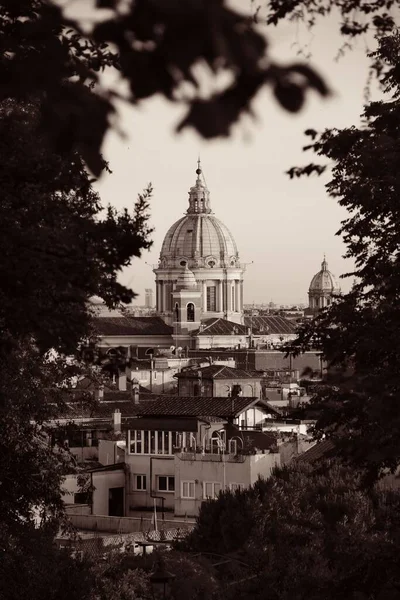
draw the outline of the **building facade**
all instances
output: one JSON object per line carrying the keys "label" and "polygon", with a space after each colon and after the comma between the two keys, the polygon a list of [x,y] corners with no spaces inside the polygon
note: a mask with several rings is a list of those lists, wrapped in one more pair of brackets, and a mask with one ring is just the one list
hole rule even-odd
{"label": "building facade", "polygon": [[[239,323],[243,323],[243,274],[246,267],[240,263],[236,243],[229,229],[213,214],[210,203],[210,194],[198,162],[196,183],[189,191],[189,206],[184,217],[175,222],[168,231],[163,242],[158,265],[154,270],[156,277],[156,301],[157,313],[169,324],[183,324],[187,327],[196,318],[197,322],[214,317],[221,317]],[[176,287],[182,271],[186,271],[185,279],[191,279],[191,289],[195,296],[195,299],[176,294]]]}

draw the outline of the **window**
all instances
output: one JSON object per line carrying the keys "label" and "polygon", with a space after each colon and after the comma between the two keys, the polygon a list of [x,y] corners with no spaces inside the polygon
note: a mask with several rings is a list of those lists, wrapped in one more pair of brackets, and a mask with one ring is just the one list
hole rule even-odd
{"label": "window", "polygon": [[231,439],[229,440],[228,441],[228,450],[229,454],[233,454],[236,455],[237,453],[237,440],[235,439]]}
{"label": "window", "polygon": [[130,443],[129,448],[130,454],[158,454],[171,455],[177,438],[179,435],[181,440],[179,447],[182,445],[182,435],[183,434],[169,431],[148,431],[132,430],[129,432],[130,436]]}
{"label": "window", "polygon": [[236,287],[232,286],[231,291],[231,308],[234,313],[236,311],[235,302],[235,288]]}
{"label": "window", "polygon": [[194,322],[195,320],[195,308],[193,303],[189,303],[187,306],[187,321],[190,322]]}
{"label": "window", "polygon": [[208,286],[207,289],[207,311],[211,312],[215,312],[216,310],[216,287],[214,286]]}
{"label": "window", "polygon": [[230,490],[233,492],[239,490],[244,489],[244,484],[240,483],[231,483],[230,486]]}
{"label": "window", "polygon": [[217,498],[219,493],[221,489],[221,485],[220,482],[205,482],[204,485],[204,491],[203,489],[205,499],[213,499]]}
{"label": "window", "polygon": [[77,492],[79,493],[74,493],[74,503],[77,504],[92,504],[92,492]]}
{"label": "window", "polygon": [[179,322],[179,307],[178,303],[175,303],[175,321],[178,322]]}
{"label": "window", "polygon": [[181,486],[181,494],[182,498],[189,499],[194,499],[195,497],[195,481],[182,481]]}
{"label": "window", "polygon": [[158,491],[163,492],[174,492],[175,488],[175,477],[173,476],[158,476],[157,480],[158,482]]}
{"label": "window", "polygon": [[134,475],[134,489],[137,491],[146,491],[147,487],[146,475]]}

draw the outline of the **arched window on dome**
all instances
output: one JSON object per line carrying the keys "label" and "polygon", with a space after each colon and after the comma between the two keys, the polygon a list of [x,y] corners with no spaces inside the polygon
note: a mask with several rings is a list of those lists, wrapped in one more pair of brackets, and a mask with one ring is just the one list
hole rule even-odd
{"label": "arched window on dome", "polygon": [[231,288],[231,309],[234,313],[236,311],[235,300],[235,288],[233,285]]}
{"label": "arched window on dome", "polygon": [[193,303],[189,303],[187,306],[187,321],[190,322],[194,322],[195,320],[195,308]]}
{"label": "arched window on dome", "polygon": [[178,303],[175,303],[175,310],[174,308],[175,316],[175,321],[178,322],[179,322],[180,318],[179,317],[179,307]]}

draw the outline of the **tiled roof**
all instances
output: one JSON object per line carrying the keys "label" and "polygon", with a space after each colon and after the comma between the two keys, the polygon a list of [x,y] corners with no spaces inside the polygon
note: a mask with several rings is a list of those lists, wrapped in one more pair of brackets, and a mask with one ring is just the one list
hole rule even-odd
{"label": "tiled roof", "polygon": [[201,329],[196,330],[193,335],[215,336],[238,335],[247,335],[248,331],[246,326],[224,319],[220,318],[214,318],[203,321]]}
{"label": "tiled roof", "polygon": [[134,404],[133,400],[127,400],[123,401],[101,401],[92,405],[88,403],[72,402],[67,403],[67,411],[60,414],[60,418],[67,419],[91,419],[102,420],[112,422],[113,414],[116,409],[120,409],[122,417],[130,417],[137,414],[137,405]]}
{"label": "tiled roof", "polygon": [[166,416],[219,417],[223,418],[236,417],[259,401],[256,397],[238,397],[234,398],[228,397],[191,397],[169,396],[161,396],[154,401],[139,405],[137,409],[140,416],[150,415],[155,416]]}
{"label": "tiled roof", "polygon": [[178,378],[197,378],[200,371],[201,377],[205,379],[249,379],[261,379],[263,376],[263,372],[251,371],[230,367],[223,365],[212,365],[200,368],[195,366],[183,370],[174,376]]}
{"label": "tiled roof", "polygon": [[172,327],[168,326],[160,317],[122,317],[97,317],[93,319],[94,327],[98,335],[103,336],[132,336],[171,335],[172,331]]}
{"label": "tiled roof", "polygon": [[[72,391],[65,396],[65,410],[59,412],[58,418],[76,420],[82,419],[87,420],[93,419],[99,421],[112,422],[113,414],[116,409],[120,409],[122,419],[137,415],[139,404],[135,404],[132,396],[129,391],[122,391],[117,390],[105,392],[103,399],[96,401],[90,392],[81,393]],[[145,404],[158,397],[146,390],[147,394],[139,394],[141,404]]]}
{"label": "tiled roof", "polygon": [[304,462],[312,464],[319,460],[327,457],[333,453],[335,446],[332,440],[328,439],[317,443],[311,448],[302,454],[293,459],[297,462]]}
{"label": "tiled roof", "polygon": [[297,331],[295,325],[289,320],[280,316],[245,316],[244,318],[246,329],[247,327],[252,328],[253,334],[259,335],[276,334],[293,334]]}

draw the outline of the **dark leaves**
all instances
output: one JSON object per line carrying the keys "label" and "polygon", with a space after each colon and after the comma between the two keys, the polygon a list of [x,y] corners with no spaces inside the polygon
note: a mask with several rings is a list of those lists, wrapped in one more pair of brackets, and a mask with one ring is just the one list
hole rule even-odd
{"label": "dark leaves", "polygon": [[309,176],[314,173],[320,175],[326,170],[326,166],[322,165],[312,164],[307,165],[303,167],[293,167],[286,172],[292,180],[295,177],[300,177],[304,175]]}
{"label": "dark leaves", "polygon": [[[5,18],[0,23],[0,37],[2,45],[2,58],[0,62],[1,98],[25,98],[39,95],[43,98],[42,125],[56,152],[75,150],[80,152],[92,173],[98,177],[102,169],[101,148],[113,111],[111,96],[99,86],[98,73],[110,66],[117,68],[129,86],[133,103],[161,94],[170,101],[182,101],[183,84],[189,84],[194,92],[199,88],[194,67],[200,64],[206,65],[211,83],[214,75],[223,71],[231,74],[232,82],[225,90],[205,100],[194,94],[187,114],[177,130],[190,126],[208,139],[219,136],[227,136],[243,112],[251,112],[251,103],[262,85],[272,85],[276,99],[285,110],[295,113],[302,108],[308,90],[313,89],[323,96],[327,94],[326,85],[312,68],[297,64],[283,68],[268,62],[266,38],[255,28],[254,21],[227,7],[224,1],[190,0],[184,3],[173,0],[137,0],[120,12],[118,0],[98,0],[96,7],[112,11],[111,17],[94,25],[91,32],[83,33],[80,22],[66,18],[58,6],[37,0],[34,5],[28,2],[18,3],[19,11],[17,19],[14,3],[4,3]],[[117,49],[118,57],[109,50],[109,43]]]}
{"label": "dark leaves", "polygon": [[302,108],[304,101],[304,93],[303,88],[296,84],[288,81],[280,81],[276,83],[274,89],[274,93],[276,98],[281,106],[288,111],[293,113],[297,112]]}

